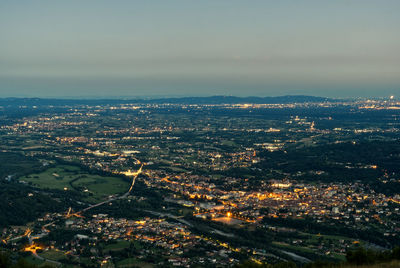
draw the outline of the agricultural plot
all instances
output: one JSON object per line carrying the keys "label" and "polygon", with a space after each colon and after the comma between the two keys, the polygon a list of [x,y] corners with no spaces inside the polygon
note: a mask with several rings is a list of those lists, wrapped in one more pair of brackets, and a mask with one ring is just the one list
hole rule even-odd
{"label": "agricultural plot", "polygon": [[43,257],[43,258],[54,261],[60,261],[67,258],[66,257],[65,252],[61,251],[52,250],[46,251],[45,251],[39,254],[39,256]]}
{"label": "agricultural plot", "polygon": [[26,175],[19,178],[20,181],[23,181],[28,183],[35,187],[43,189],[71,191],[80,192],[83,196],[85,201],[90,201],[92,202],[101,200],[111,195],[119,194],[125,192],[129,189],[129,183],[121,178],[89,174],[83,171],[79,167],[64,165],[60,165],[48,169],[42,173]]}

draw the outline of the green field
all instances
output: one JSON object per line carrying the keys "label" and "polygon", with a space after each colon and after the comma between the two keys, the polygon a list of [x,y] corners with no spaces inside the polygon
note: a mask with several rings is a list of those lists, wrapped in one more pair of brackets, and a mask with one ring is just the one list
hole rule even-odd
{"label": "green field", "polygon": [[91,202],[98,201],[106,198],[110,195],[119,194],[125,192],[129,189],[129,182],[117,177],[112,177],[89,174],[83,171],[77,166],[60,165],[55,167],[47,169],[46,171],[36,174],[30,174],[19,178],[20,181],[24,181],[36,187],[43,189],[73,191],[82,193],[84,200]]}
{"label": "green field", "polygon": [[288,250],[293,250],[297,252],[303,252],[310,253],[314,253],[314,251],[312,249],[305,247],[289,245],[289,244],[281,242],[272,242],[272,244],[280,248]]}
{"label": "green field", "polygon": [[151,264],[140,261],[134,258],[129,258],[124,260],[123,260],[117,263],[116,267],[139,267],[150,268],[154,266]]}
{"label": "green field", "polygon": [[20,177],[20,181],[25,181],[32,184],[32,185],[40,188],[55,189],[63,190],[66,187],[71,189],[70,182],[74,179],[78,177],[80,169],[78,167],[68,166],[58,166],[54,168],[50,168],[43,172],[38,174],[31,174],[26,176]]}
{"label": "green field", "polygon": [[46,259],[55,261],[59,261],[63,259],[66,259],[66,256],[64,252],[60,251],[52,250],[48,250],[50,251],[45,251],[39,254],[38,255]]}
{"label": "green field", "polygon": [[71,183],[74,189],[78,189],[83,190],[87,189],[89,194],[92,194],[95,199],[101,199],[106,197],[110,195],[122,193],[127,191],[130,186],[128,182],[120,178],[114,177],[104,177],[96,175],[88,175]]}
{"label": "green field", "polygon": [[130,242],[128,241],[123,240],[119,240],[115,243],[111,244],[105,246],[104,250],[115,251],[121,250],[130,246]]}
{"label": "green field", "polygon": [[22,258],[30,264],[40,266],[40,265],[45,263],[45,261],[41,260],[40,260],[37,258],[31,255],[29,256]]}
{"label": "green field", "polygon": [[234,141],[228,140],[222,140],[221,143],[221,145],[233,147],[237,146],[237,145]]}

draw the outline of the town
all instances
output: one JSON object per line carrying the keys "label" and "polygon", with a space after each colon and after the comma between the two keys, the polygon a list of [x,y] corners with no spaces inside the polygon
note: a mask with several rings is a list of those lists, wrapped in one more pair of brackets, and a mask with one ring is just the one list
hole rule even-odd
{"label": "town", "polygon": [[[397,245],[400,235],[400,182],[398,160],[400,103],[393,98],[370,100],[328,100],[311,102],[259,104],[239,103],[227,104],[155,103],[125,102],[110,104],[69,104],[46,105],[38,103],[18,105],[18,109],[27,111],[16,117],[3,117],[0,129],[2,159],[18,158],[25,168],[5,168],[2,183],[17,188],[26,200],[47,200],[34,207],[36,211],[27,215],[28,204],[10,200],[10,205],[21,212],[17,218],[5,218],[1,225],[1,247],[35,264],[132,267],[137,266],[232,266],[249,259],[257,263],[291,261],[305,264],[319,259],[338,262],[344,259],[348,250],[360,245],[376,249],[390,249]],[[13,109],[2,103],[1,111]]]}

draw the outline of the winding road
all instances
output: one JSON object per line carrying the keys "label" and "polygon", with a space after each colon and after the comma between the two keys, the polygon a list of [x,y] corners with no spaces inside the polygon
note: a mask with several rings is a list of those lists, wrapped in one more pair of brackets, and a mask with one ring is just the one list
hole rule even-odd
{"label": "winding road", "polygon": [[80,215],[80,214],[89,210],[93,208],[98,207],[109,202],[114,201],[119,199],[123,199],[127,197],[131,192],[132,191],[135,184],[136,178],[142,173],[143,167],[144,164],[142,163],[139,169],[131,175],[133,176],[130,188],[129,189],[125,194],[111,198],[96,204],[90,206],[75,213],[71,214],[68,213],[67,216],[72,215]]}

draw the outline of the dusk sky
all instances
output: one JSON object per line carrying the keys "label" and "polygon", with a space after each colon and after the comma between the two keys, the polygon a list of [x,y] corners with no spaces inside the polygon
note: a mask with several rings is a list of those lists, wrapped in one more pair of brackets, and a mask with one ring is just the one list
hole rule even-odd
{"label": "dusk sky", "polygon": [[208,95],[267,96],[302,94],[333,97],[370,97],[400,95],[400,1],[373,0],[259,1],[213,0],[111,1],[93,0],[43,1],[1,0],[0,5],[0,97],[104,97],[171,96],[204,96]]}

